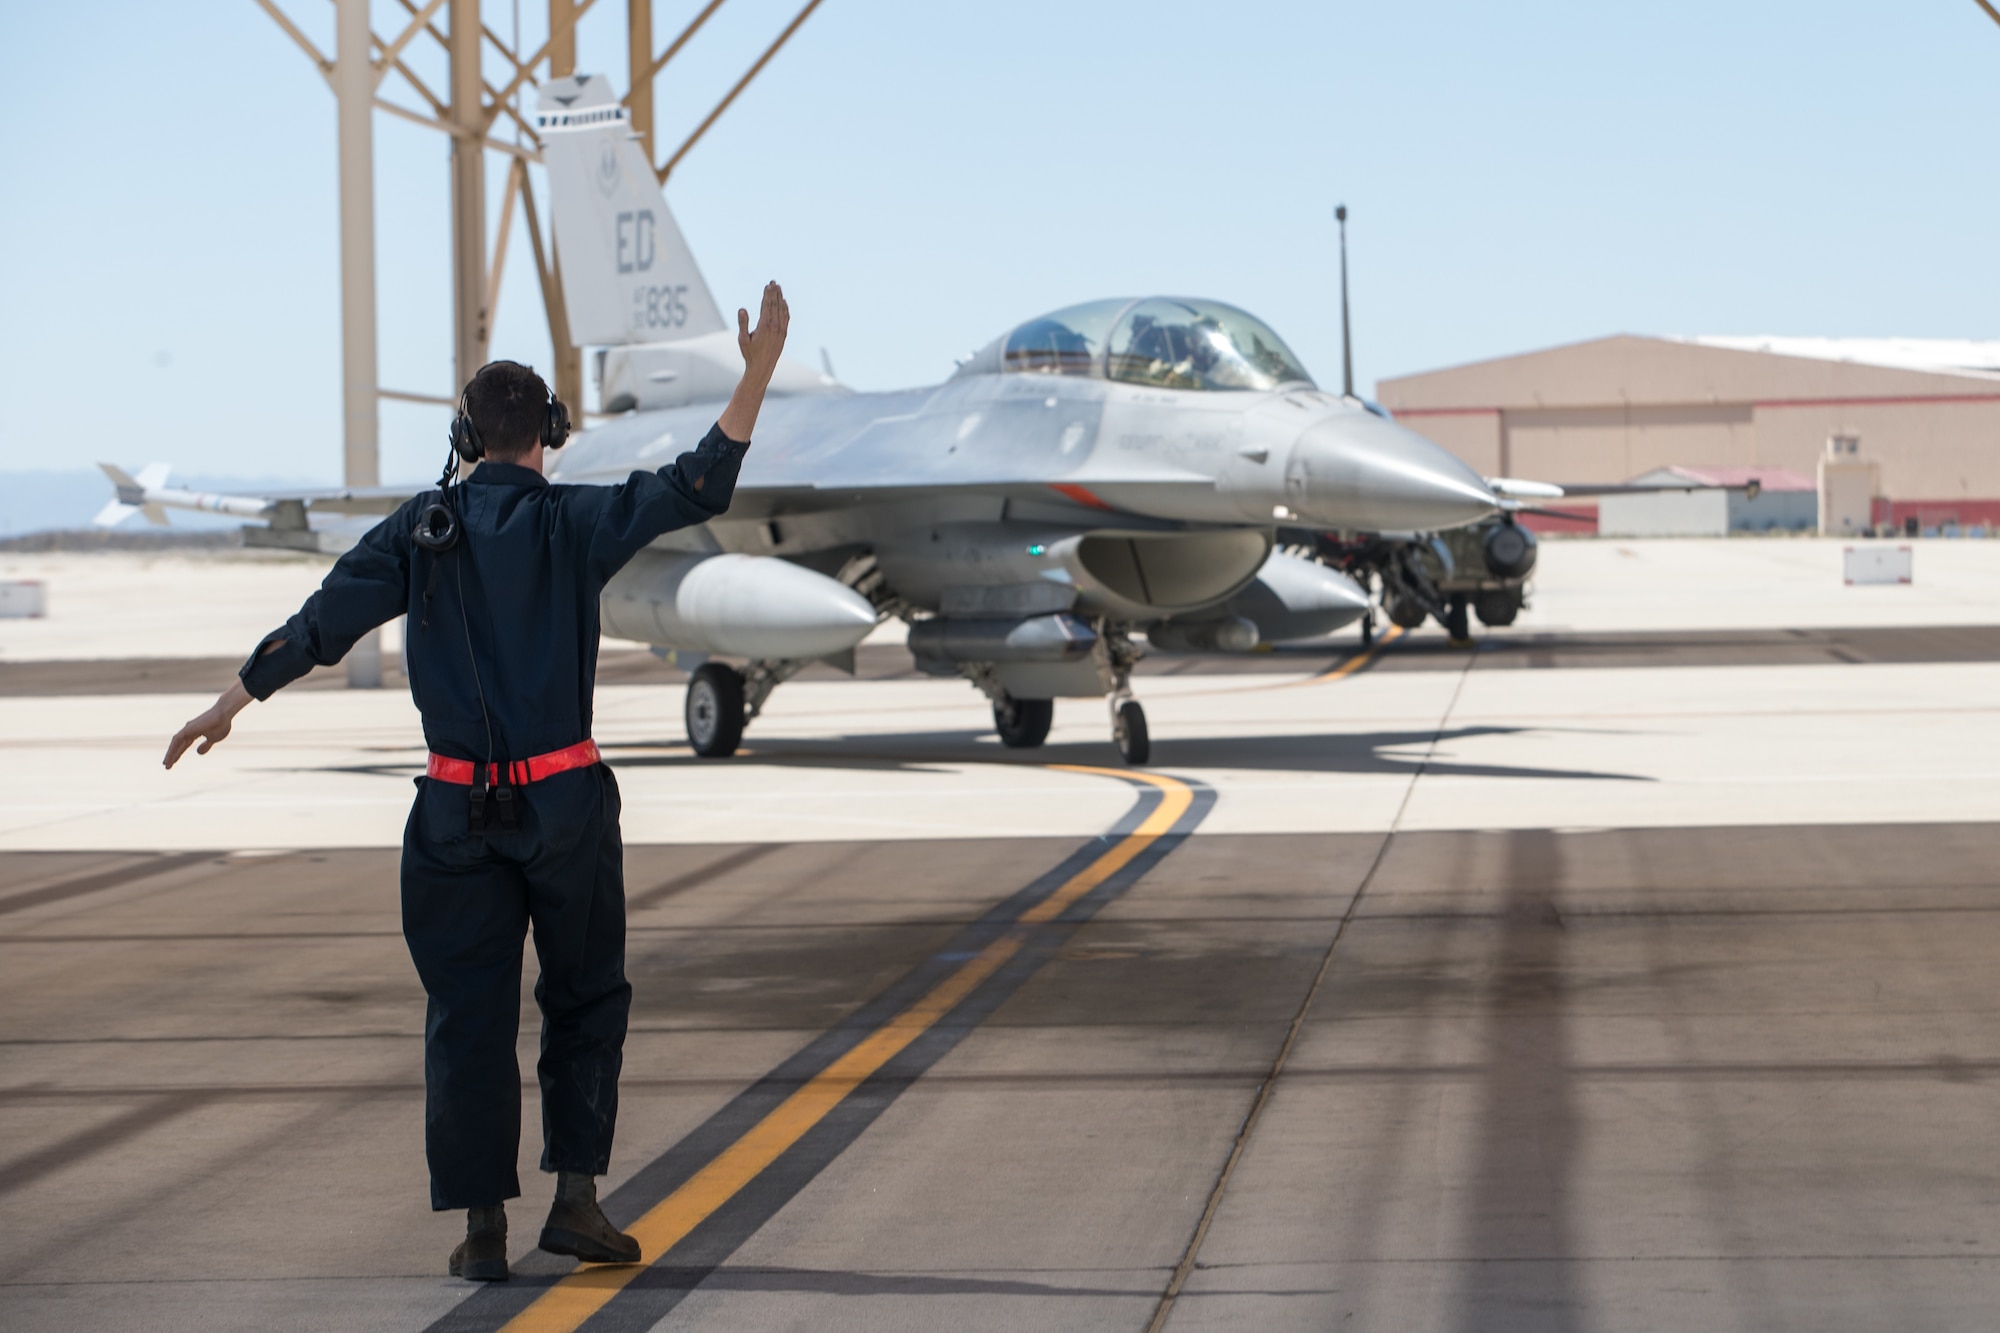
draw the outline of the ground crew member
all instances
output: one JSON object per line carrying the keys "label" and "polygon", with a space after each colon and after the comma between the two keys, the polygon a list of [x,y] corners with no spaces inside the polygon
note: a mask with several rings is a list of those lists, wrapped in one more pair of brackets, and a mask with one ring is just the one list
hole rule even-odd
{"label": "ground crew member", "polygon": [[365,632],[404,614],[410,683],[431,755],[404,833],[401,879],[404,936],[429,998],[425,1032],[426,1138],[433,1209],[468,1209],[468,1234],[449,1259],[451,1274],[484,1281],[508,1277],[504,1200],[516,1197],[521,1100],[516,1048],[524,936],[531,928],[542,973],[533,992],[544,1017],[539,1070],[545,1136],[541,1167],[559,1178],[540,1248],[591,1262],[638,1262],[641,1248],[600,1212],[593,1178],[608,1171],[630,994],[624,971],[625,910],[617,785],[590,738],[601,589],[624,564],[659,535],[724,513],[788,329],[788,308],[776,283],[765,288],[757,329],[738,311],[744,374],[726,409],[698,447],[656,473],[636,472],[620,486],[554,486],[543,477],[544,451],[565,442],[568,412],[530,368],[503,360],[482,368],[465,387],[452,432],[455,456],[484,460],[461,482],[413,498],[345,553],[296,616],[264,639],[214,706],[176,733],[164,758],[169,769],[197,739],[201,754],[228,736],[235,714],[318,666],[336,664]]}

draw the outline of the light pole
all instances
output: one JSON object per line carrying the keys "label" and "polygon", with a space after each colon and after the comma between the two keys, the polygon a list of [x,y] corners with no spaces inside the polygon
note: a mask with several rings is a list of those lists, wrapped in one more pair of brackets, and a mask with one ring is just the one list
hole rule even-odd
{"label": "light pole", "polygon": [[[372,119],[378,74],[371,59],[368,0],[339,0],[336,10],[336,52],[331,75],[337,105],[342,354],[343,483],[350,488],[373,488],[379,484],[379,436],[374,196],[373,191]],[[352,647],[345,662],[349,686],[376,689],[382,685],[381,631],[373,629]]]}
{"label": "light pole", "polygon": [[1343,398],[1354,398],[1349,309],[1346,233],[1347,207],[1342,203],[1336,207],[1335,214],[1339,230]]}

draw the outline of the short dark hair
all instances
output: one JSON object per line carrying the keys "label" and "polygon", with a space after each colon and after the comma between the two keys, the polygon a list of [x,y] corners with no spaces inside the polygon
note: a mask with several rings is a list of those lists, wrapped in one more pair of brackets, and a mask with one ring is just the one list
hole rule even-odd
{"label": "short dark hair", "polygon": [[515,461],[527,455],[538,441],[548,414],[550,392],[545,382],[531,367],[510,361],[495,361],[479,369],[465,388],[465,403],[488,458],[498,461]]}

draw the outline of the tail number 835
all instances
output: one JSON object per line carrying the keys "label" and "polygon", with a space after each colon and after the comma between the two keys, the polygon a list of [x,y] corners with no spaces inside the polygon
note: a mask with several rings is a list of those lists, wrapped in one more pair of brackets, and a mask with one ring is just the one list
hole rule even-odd
{"label": "tail number 835", "polygon": [[638,329],[678,328],[684,326],[688,317],[685,295],[688,289],[686,285],[649,286],[634,287],[632,295],[631,327]]}

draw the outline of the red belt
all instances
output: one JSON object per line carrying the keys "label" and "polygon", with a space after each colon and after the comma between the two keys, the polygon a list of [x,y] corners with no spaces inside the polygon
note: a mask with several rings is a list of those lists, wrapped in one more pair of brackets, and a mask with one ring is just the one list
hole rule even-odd
{"label": "red belt", "polygon": [[[504,765],[507,785],[517,785],[535,782],[569,770],[589,767],[602,761],[595,740],[587,740],[564,749]],[[501,785],[498,775],[501,765],[485,765],[430,753],[427,770],[429,777],[451,783],[470,786],[475,783],[475,770],[484,767],[488,768],[489,785]]]}

